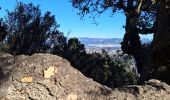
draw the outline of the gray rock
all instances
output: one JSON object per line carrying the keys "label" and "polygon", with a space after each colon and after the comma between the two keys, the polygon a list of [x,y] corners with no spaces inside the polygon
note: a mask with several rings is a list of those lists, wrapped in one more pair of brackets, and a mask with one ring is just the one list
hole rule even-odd
{"label": "gray rock", "polygon": [[35,54],[31,56],[20,55],[15,57],[11,55],[3,53],[0,53],[0,69],[2,77],[0,79],[1,82],[0,87],[0,100],[168,100],[170,97],[170,86],[162,82],[157,80],[153,81],[153,80],[147,82],[143,85],[139,86],[138,85],[134,85],[126,87],[112,89],[102,85],[88,78],[83,75],[77,70],[70,66],[70,63],[66,60],[62,58],[55,55],[47,54]]}

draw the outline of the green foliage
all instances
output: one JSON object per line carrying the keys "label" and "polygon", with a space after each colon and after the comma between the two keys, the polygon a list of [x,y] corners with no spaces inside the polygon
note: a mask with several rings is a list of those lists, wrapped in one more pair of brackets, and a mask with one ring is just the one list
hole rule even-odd
{"label": "green foliage", "polygon": [[69,39],[67,44],[65,46],[64,51],[62,56],[69,60],[71,63],[72,65],[72,62],[74,66],[78,69],[81,69],[76,67],[79,66],[80,63],[76,60],[81,59],[82,59],[83,56],[86,55],[84,44],[81,44],[79,40],[76,38],[72,38],[70,39]]}
{"label": "green foliage", "polygon": [[0,43],[0,51],[9,52],[9,45],[2,43]]}
{"label": "green foliage", "polygon": [[[127,55],[121,54],[115,55],[112,57],[111,57],[105,53],[103,54],[99,54],[96,53],[92,54],[87,54],[90,55],[86,59],[87,62],[82,65],[81,66],[85,65],[84,66],[84,67],[86,66],[89,68],[84,68],[84,71],[85,75],[87,73],[89,77],[91,77],[96,81],[104,84],[110,87],[114,87],[121,86],[125,85],[134,84],[137,82],[137,73],[136,73],[130,68],[132,65],[132,63],[130,63],[133,59]],[[82,59],[81,64],[83,61]],[[88,61],[89,60],[91,61]]]}
{"label": "green foliage", "polygon": [[[118,53],[118,54],[111,57],[111,55],[110,57],[104,49],[102,53],[103,54],[96,53],[88,54],[86,53],[84,45],[76,38],[72,38],[68,40],[68,42],[65,47],[64,51],[61,56],[62,56],[70,61],[71,65],[73,66],[80,71],[85,75],[88,77],[89,77],[100,83],[104,84],[110,87],[116,87],[126,85],[133,84],[137,83],[137,79],[138,77],[137,72],[133,70],[132,66],[134,66],[134,60],[132,56],[126,55],[122,53]],[[56,54],[55,52],[54,54]]]}
{"label": "green foliage", "polygon": [[0,19],[0,42],[2,42],[6,36],[7,33],[5,27],[2,26],[2,19]]}
{"label": "green foliage", "polygon": [[[46,12],[43,16],[41,13],[41,9],[40,11],[39,6],[34,6],[32,3],[26,4],[19,2],[18,2],[16,7],[15,8],[12,12],[6,12],[8,13],[4,22],[4,24],[7,28],[7,32],[8,32],[7,36],[6,43],[10,45],[10,53],[15,54],[28,54],[30,55],[34,53],[41,52],[45,52],[50,49],[52,49],[51,46],[51,45],[55,44],[55,47],[64,43],[66,40],[62,33],[57,30],[57,29],[59,26],[56,21],[54,15],[50,15],[52,14],[50,12]],[[47,39],[49,43],[51,44],[47,43]],[[57,47],[60,48],[60,47],[61,46]]]}

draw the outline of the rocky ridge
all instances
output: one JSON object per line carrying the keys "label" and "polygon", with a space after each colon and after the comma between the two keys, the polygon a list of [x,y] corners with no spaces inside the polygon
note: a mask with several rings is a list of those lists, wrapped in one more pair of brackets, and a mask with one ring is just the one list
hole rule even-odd
{"label": "rocky ridge", "polygon": [[49,54],[35,54],[31,56],[20,55],[15,57],[9,54],[4,53],[0,53],[0,100],[169,100],[170,96],[170,86],[165,83],[158,80],[153,79],[149,81],[145,82],[145,84],[141,85],[133,85],[125,87],[112,89],[102,85],[96,82],[91,79],[86,77],[77,70],[70,66],[70,63],[66,60],[58,56]]}

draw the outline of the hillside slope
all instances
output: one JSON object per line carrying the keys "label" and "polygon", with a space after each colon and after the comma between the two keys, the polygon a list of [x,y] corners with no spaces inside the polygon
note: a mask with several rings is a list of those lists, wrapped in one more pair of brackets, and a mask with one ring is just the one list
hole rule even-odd
{"label": "hillside slope", "polygon": [[170,97],[170,87],[165,83],[161,82],[157,80],[151,80],[140,86],[136,85],[126,87],[122,88],[118,88],[112,89],[95,82],[91,79],[88,78],[83,75],[77,70],[70,66],[69,62],[62,58],[55,55],[47,54],[35,54],[31,56],[20,55],[15,57],[11,55],[4,53],[0,53],[0,91],[0,100],[143,100],[141,99],[148,100],[168,100]]}

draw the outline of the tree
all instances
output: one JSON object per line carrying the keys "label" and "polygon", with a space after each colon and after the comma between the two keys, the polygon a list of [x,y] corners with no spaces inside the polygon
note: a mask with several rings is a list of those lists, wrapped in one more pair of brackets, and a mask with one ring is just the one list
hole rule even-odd
{"label": "tree", "polygon": [[82,68],[77,66],[80,66],[79,60],[80,62],[81,58],[82,57],[86,55],[85,47],[84,44],[83,44],[76,38],[70,38],[68,41],[68,42],[65,47],[64,50],[63,56],[70,61],[73,66],[80,70]]}
{"label": "tree", "polygon": [[160,0],[161,4],[159,15],[158,20],[158,28],[156,32],[156,34],[154,34],[154,39],[153,41],[151,51],[152,49],[151,59],[150,68],[151,66],[153,73],[152,71],[152,76],[155,78],[161,79],[161,80],[170,84],[170,52],[170,0]]}
{"label": "tree", "polygon": [[74,7],[80,10],[80,12],[79,14],[83,16],[88,14],[91,13],[91,15],[94,19],[95,17],[96,16],[101,14],[105,11],[111,9],[113,14],[114,13],[118,11],[123,11],[126,17],[126,24],[125,28],[126,32],[122,43],[122,49],[125,53],[132,54],[132,55],[137,51],[139,50],[141,46],[139,34],[144,34],[153,33],[154,26],[155,22],[155,14],[156,14],[159,7],[159,3],[152,0],[72,0],[73,7]]}
{"label": "tree", "polygon": [[[27,4],[25,4],[21,2],[17,2],[17,6],[15,7],[14,11],[10,12],[11,11],[7,11],[7,15],[5,20],[4,22],[7,27],[7,34],[8,32],[6,43],[10,45],[10,52],[13,54],[27,54],[32,55],[30,54],[41,52],[45,52],[49,49],[51,49],[54,47],[50,45],[53,45],[55,41],[55,45],[65,42],[65,36],[64,38],[63,33],[59,32],[57,29],[59,26],[56,21],[54,16],[53,14],[52,16],[50,12],[46,12],[43,16],[41,13],[41,9],[40,11],[39,6],[35,6],[31,3]],[[56,40],[60,38],[61,39],[63,39],[63,41],[59,40],[59,41]]]}
{"label": "tree", "polygon": [[1,19],[0,22],[0,42],[3,41],[7,34],[6,30],[1,24]]}
{"label": "tree", "polygon": [[[2,21],[2,19],[0,19],[0,42],[3,41],[7,33],[5,28],[3,27],[1,23]],[[1,6],[0,9],[1,11]]]}
{"label": "tree", "polygon": [[50,43],[48,43],[49,45],[48,44],[47,48],[51,48],[51,51],[50,52],[57,55],[62,56],[63,56],[65,48],[67,45],[67,41],[66,43],[67,39],[63,34],[64,33],[62,33],[58,31],[55,31],[58,33],[53,32],[49,39]]}
{"label": "tree", "polygon": [[[160,5],[159,1],[151,0],[72,0],[72,6],[80,10],[79,15],[81,15],[81,17],[84,17],[86,15],[91,14],[92,18],[94,18],[99,15],[108,10],[109,10],[113,11],[110,13],[114,14],[116,12],[122,11],[126,17],[125,34],[123,40],[121,44],[122,45],[121,48],[123,51],[123,52],[134,56],[137,62],[138,62],[142,59],[141,58],[138,54],[142,53],[142,47],[139,34],[148,34],[155,33],[157,23],[157,19],[156,19],[160,6]],[[141,65],[137,65],[138,69],[139,71],[141,66]],[[142,71],[141,73],[140,72],[141,76],[143,75]]]}

